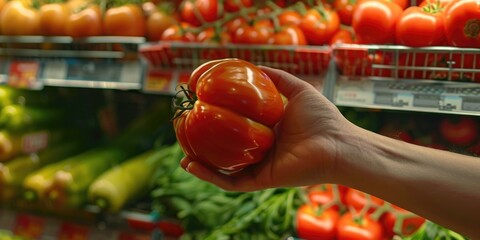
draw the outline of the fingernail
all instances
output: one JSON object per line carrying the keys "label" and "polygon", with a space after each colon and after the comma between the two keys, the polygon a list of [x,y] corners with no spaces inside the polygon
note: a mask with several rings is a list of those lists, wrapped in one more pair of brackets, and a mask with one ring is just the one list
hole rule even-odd
{"label": "fingernail", "polygon": [[189,162],[185,168],[185,172],[186,171],[190,173],[189,168],[193,162]]}

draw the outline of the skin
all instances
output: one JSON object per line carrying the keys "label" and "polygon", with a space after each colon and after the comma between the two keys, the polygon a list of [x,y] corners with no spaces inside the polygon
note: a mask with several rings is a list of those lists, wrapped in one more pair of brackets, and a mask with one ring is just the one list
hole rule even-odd
{"label": "skin", "polygon": [[473,239],[480,239],[480,189],[480,159],[460,154],[418,146],[373,133],[356,126],[344,118],[336,107],[312,86],[290,74],[280,70],[262,67],[274,82],[276,86],[289,100],[283,120],[275,127],[276,142],[269,154],[263,161],[232,176],[223,175],[185,157],[180,164],[184,169],[202,180],[210,182],[227,191],[254,191],[268,188],[293,187],[325,183],[343,184],[374,195]]}

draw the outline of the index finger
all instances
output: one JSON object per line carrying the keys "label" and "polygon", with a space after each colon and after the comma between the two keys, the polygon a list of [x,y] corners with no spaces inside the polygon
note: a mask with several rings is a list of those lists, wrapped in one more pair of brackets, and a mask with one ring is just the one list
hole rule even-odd
{"label": "index finger", "polygon": [[265,72],[270,78],[273,82],[278,90],[289,99],[305,90],[310,87],[312,87],[311,85],[291,74],[285,71],[268,67],[263,66],[259,66],[261,70]]}

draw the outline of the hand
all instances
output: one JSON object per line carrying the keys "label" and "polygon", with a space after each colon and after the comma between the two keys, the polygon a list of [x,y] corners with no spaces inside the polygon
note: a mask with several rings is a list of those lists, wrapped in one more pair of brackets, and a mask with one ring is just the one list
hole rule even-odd
{"label": "hand", "polygon": [[252,191],[276,187],[288,187],[309,185],[329,181],[334,174],[333,169],[339,155],[338,143],[352,125],[345,119],[334,105],[329,101],[316,89],[306,82],[284,71],[265,67],[260,68],[271,78],[279,91],[287,97],[288,101],[283,119],[275,128],[276,142],[266,158],[259,163],[232,175],[226,175],[210,169],[198,162],[193,161],[187,157],[181,161],[181,165],[184,169],[202,180],[212,183],[226,190],[233,191]]}

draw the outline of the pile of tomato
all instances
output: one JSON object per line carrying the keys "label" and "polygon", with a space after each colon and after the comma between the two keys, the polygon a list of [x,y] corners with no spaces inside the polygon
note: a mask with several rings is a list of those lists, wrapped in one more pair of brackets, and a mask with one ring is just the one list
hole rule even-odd
{"label": "pile of tomato", "polygon": [[324,184],[311,186],[305,189],[308,197],[308,202],[303,205],[297,210],[295,223],[296,235],[303,239],[319,239],[326,240],[335,239],[339,240],[354,239],[362,239],[375,240],[392,239],[394,235],[403,237],[411,235],[425,223],[425,219],[406,210],[378,198],[355,189],[340,185]]}

